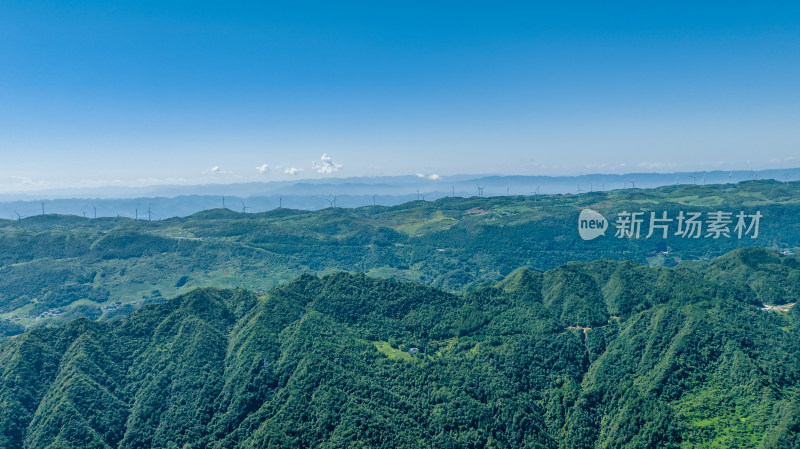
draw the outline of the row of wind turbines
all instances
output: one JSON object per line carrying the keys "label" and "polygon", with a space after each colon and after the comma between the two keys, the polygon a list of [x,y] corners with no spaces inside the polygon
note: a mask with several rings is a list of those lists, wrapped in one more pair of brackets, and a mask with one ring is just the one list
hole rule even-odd
{"label": "row of wind turbines", "polygon": [[[476,184],[475,194],[480,198],[483,198],[487,185]],[[627,188],[629,184],[632,189],[636,189],[636,182],[639,181],[639,177],[635,177],[629,180],[623,182],[623,189]],[[335,193],[327,199],[330,208],[337,208],[337,197]],[[247,206],[244,200],[240,199],[242,213],[248,213],[248,210],[252,211],[252,207]],[[146,216],[148,221],[152,221],[153,214],[149,203],[148,210],[142,214]],[[417,188],[417,200],[426,201],[427,194],[421,193]],[[791,175],[787,172],[783,174],[784,182],[787,183],[791,181]],[[540,193],[540,189],[538,185],[535,191],[531,193],[536,201]],[[692,185],[697,185],[698,181],[696,176],[692,175],[688,177],[691,181]],[[17,220],[28,217],[14,210]],[[750,175],[751,181],[755,181],[757,177],[756,172],[751,170]],[[45,215],[45,202],[41,201],[41,215]],[[584,192],[580,184],[577,184],[577,194],[580,195]],[[704,173],[700,182],[704,187],[706,184],[706,175]],[[680,181],[679,176],[674,177],[674,185],[679,185]],[[732,183],[733,173],[728,173],[728,183]],[[227,209],[225,202],[225,196],[222,196],[222,208]],[[94,218],[97,219],[97,208],[93,206]],[[278,208],[282,208],[282,194],[279,198],[279,204]],[[510,196],[510,189],[507,185],[506,190],[506,196]],[[594,192],[593,183],[590,183],[590,187],[589,192]],[[455,186],[452,186],[452,196],[455,197]],[[376,205],[376,195],[373,195],[373,205]],[[138,219],[138,207],[135,211],[135,219]],[[602,191],[606,191],[606,184],[602,184]],[[86,212],[83,210],[83,217],[86,218]]]}
{"label": "row of wind turbines", "polygon": [[[632,189],[636,189],[636,183],[640,178],[635,177],[623,183],[623,189],[627,188],[629,183]],[[787,172],[783,174],[784,182],[789,183],[791,179],[791,175]],[[696,176],[692,175],[688,177],[691,181],[692,185],[697,185],[698,181]],[[751,170],[750,174],[751,182],[756,180],[757,176],[756,172]],[[679,176],[674,176],[674,185],[680,185]],[[727,175],[728,183],[732,183],[733,174],[732,172]],[[706,175],[704,174],[701,179],[701,183],[704,187],[706,184]],[[577,194],[581,194],[583,191],[579,183],[577,186]],[[590,184],[590,191],[593,191],[592,184]],[[603,191],[605,191],[605,184],[603,184]]]}
{"label": "row of wind turbines", "polygon": [[[152,211],[150,206],[148,203],[148,210],[142,214],[148,217],[148,221],[152,221]],[[16,209],[14,212],[16,216],[18,221],[29,216],[24,215],[20,214]],[[45,203],[41,201],[41,207],[42,211],[41,215],[46,215],[45,208]],[[97,219],[97,208],[93,206],[94,217],[92,218]],[[135,211],[135,219],[139,220],[138,219],[138,207]],[[82,211],[83,218],[87,218],[86,211]]]}

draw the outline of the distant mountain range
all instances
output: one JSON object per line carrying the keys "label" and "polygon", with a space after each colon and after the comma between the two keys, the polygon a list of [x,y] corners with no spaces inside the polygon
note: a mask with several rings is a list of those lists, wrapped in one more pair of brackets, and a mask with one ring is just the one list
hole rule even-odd
{"label": "distant mountain range", "polygon": [[[58,214],[37,215],[18,220],[0,219],[0,336],[81,316],[111,318],[129,313],[143,304],[182,294],[194,287],[247,288],[260,294],[306,273],[327,274],[342,270],[402,281],[413,281],[449,291],[461,291],[499,280],[523,266],[544,272],[569,262],[610,259],[663,267],[699,263],[743,247],[767,248],[787,256],[800,251],[800,182],[783,183],[769,179],[737,184],[687,185],[562,195],[443,198],[433,201],[413,201],[397,206],[338,207],[312,211],[281,209],[249,214],[218,207],[187,216],[155,221],[117,217],[92,219]],[[793,254],[793,271],[775,270],[752,286],[761,300],[776,306],[795,302],[800,293],[800,265]],[[587,241],[581,233],[580,217],[588,209],[607,222],[607,233]],[[681,215],[701,214],[702,235],[694,237],[679,232]],[[624,212],[640,216],[641,235],[621,233]],[[729,213],[726,235],[712,236],[713,213]],[[653,213],[673,219],[664,235]],[[746,212],[749,226],[737,234],[738,213]],[[657,233],[650,238],[647,227],[652,224]],[[761,216],[756,233],[752,217]],[[3,331],[4,322],[13,329]],[[789,290],[776,288],[784,283]]]}
{"label": "distant mountain range", "polygon": [[434,178],[415,176],[365,177],[314,179],[291,181],[257,182],[232,184],[172,185],[141,187],[112,187],[69,190],[53,190],[0,195],[0,217],[14,219],[46,213],[66,214],[90,217],[123,217],[158,220],[174,217],[188,216],[199,211],[222,207],[237,211],[262,212],[280,207],[305,210],[317,210],[332,206],[345,207],[357,207],[375,204],[389,206],[397,205],[413,200],[433,200],[447,196],[459,197],[581,193],[629,188],[651,188],[675,184],[690,185],[737,183],[742,181],[771,179],[783,182],[800,179],[800,168],[753,171],[709,171],[666,173],[594,174],[575,176],[557,176],[454,175]]}

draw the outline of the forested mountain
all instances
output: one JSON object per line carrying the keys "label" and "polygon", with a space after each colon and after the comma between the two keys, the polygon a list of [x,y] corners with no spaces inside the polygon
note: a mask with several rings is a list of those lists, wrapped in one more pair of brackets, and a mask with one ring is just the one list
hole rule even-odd
{"label": "forested mountain", "polygon": [[[800,182],[755,181],[730,185],[681,185],[650,189],[630,189],[572,195],[539,195],[480,198],[443,198],[436,201],[415,201],[392,207],[371,206],[354,209],[333,207],[313,212],[284,209],[255,214],[216,208],[187,217],[159,221],[50,215],[0,221],[0,338],[57,320],[70,320],[78,316],[106,319],[124,315],[145,303],[160,301],[198,287],[243,287],[262,293],[305,273],[327,274],[343,270],[388,279],[415,281],[449,291],[462,291],[502,279],[521,265],[544,271],[572,261],[588,261],[608,258],[633,261],[654,266],[672,266],[689,261],[706,261],[736,248],[754,246],[783,250],[800,249]],[[736,261],[720,261],[712,270],[721,282],[733,277],[758,290],[767,304],[781,304],[792,299],[782,293],[766,294],[779,278],[796,275],[796,266],[765,266],[764,271],[746,273],[723,267]],[[608,219],[605,236],[583,241],[578,232],[579,216],[584,208],[596,211]],[[617,235],[617,222],[627,217],[642,222],[640,232]],[[684,217],[701,219],[702,233],[678,234]],[[722,213],[727,233],[712,234],[713,215]],[[647,224],[667,217],[667,229],[649,228]],[[793,296],[796,287],[782,287]],[[746,226],[738,227],[742,213]],[[752,226],[758,215],[759,227]]]}
{"label": "forested mountain", "polygon": [[483,448],[800,447],[800,314],[795,306],[787,313],[761,310],[765,295],[794,303],[797,284],[782,271],[797,268],[797,258],[749,247],[697,266],[655,267],[610,260],[568,263],[544,272],[520,268],[501,280],[456,294],[420,284],[373,278],[362,274],[303,275],[260,296],[243,289],[196,289],[165,302],[147,305],[125,318],[108,321],[75,320],[66,325],[33,330],[0,342],[0,448],[249,448],[334,447]]}

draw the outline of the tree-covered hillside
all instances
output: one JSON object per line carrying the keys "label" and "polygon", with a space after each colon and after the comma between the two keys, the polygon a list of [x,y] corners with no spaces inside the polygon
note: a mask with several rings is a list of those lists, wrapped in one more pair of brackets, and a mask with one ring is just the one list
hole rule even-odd
{"label": "tree-covered hillside", "polygon": [[[501,279],[521,265],[544,271],[571,261],[588,261],[606,258],[635,261],[654,266],[672,266],[687,260],[707,260],[739,247],[756,246],[781,250],[800,249],[800,182],[755,181],[731,185],[681,185],[649,190],[631,189],[568,195],[444,198],[434,201],[416,201],[393,207],[330,208],[314,212],[280,209],[254,215],[223,209],[208,210],[189,217],[153,222],[120,218],[87,219],[82,217],[45,215],[0,223],[0,335],[17,333],[21,329],[78,316],[107,319],[126,314],[145,303],[156,302],[198,287],[244,287],[261,293],[305,273],[325,274],[337,271],[362,272],[375,277],[419,282],[453,292]],[[598,211],[608,219],[606,236],[583,241],[578,233],[579,213],[586,208]],[[794,268],[786,265],[775,272],[771,267],[746,283],[763,291],[773,284],[763,279],[783,276]],[[632,212],[641,221],[639,234],[616,236],[616,222]],[[727,214],[726,235],[711,235],[712,215],[720,212]],[[702,233],[677,235],[680,229],[693,215],[702,222]],[[652,216],[659,220],[668,216],[668,229],[648,228]],[[778,305],[790,299],[765,293],[762,299]],[[737,230],[738,214],[743,214],[745,227]],[[754,216],[760,216],[757,229],[752,226]],[[721,276],[741,276],[722,270]]]}
{"label": "tree-covered hillside", "polygon": [[168,301],[149,305],[122,319],[96,322],[81,318],[59,327],[38,329],[0,342],[0,448],[249,448],[334,447],[483,448],[800,447],[800,316],[795,306],[786,313],[761,310],[762,294],[789,299],[797,285],[776,275],[769,279],[782,293],[754,281],[756,273],[776,274],[797,261],[765,250],[744,248],[699,267],[651,267],[608,259],[586,263],[572,262],[544,272],[518,268],[501,281],[456,294],[415,283],[378,279],[360,274],[337,273],[321,277],[304,275],[259,297],[244,289],[196,289]]}

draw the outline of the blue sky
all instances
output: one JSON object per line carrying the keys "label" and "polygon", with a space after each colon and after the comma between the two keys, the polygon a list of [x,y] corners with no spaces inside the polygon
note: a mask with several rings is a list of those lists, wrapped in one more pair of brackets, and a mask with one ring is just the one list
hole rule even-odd
{"label": "blue sky", "polygon": [[797,167],[800,161],[800,7],[797,3],[681,2],[261,2],[79,1],[4,0],[0,10],[0,191],[146,184],[263,181],[311,177],[473,173],[560,174]]}

